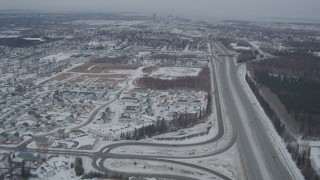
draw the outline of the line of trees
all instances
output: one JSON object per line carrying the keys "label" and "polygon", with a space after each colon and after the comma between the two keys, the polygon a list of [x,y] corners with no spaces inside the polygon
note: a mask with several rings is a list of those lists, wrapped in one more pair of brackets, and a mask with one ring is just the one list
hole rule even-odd
{"label": "line of trees", "polygon": [[151,137],[155,135],[160,134],[167,132],[167,125],[164,119],[161,120],[161,121],[158,119],[156,124],[150,124],[146,126],[144,126],[140,128],[135,128],[133,133],[128,133],[130,132],[124,133],[121,132],[120,137],[120,139],[125,140],[139,140],[145,138],[147,135],[147,137]]}
{"label": "line of trees", "polygon": [[295,41],[291,40],[293,41],[286,41],[284,42],[285,46],[287,46],[291,47],[291,50],[293,50],[297,52],[306,53],[311,51],[312,52],[318,52],[320,48],[320,42],[318,40],[300,41]]}
{"label": "line of trees", "polygon": [[118,180],[124,179],[128,179],[128,175],[120,173],[119,171],[119,173],[105,172],[104,173],[92,171],[88,173],[84,173],[82,176],[82,179],[109,179],[107,178],[116,179],[120,179]]}
{"label": "line of trees", "polygon": [[60,40],[59,38],[53,38],[55,39],[48,38],[44,38],[47,40],[45,41],[27,40],[24,39],[20,37],[18,38],[0,38],[0,45],[5,46],[12,47],[16,48],[14,47],[20,48],[33,46],[38,45],[55,41]]}
{"label": "line of trees", "polygon": [[246,62],[249,61],[256,59],[259,54],[259,52],[257,51],[253,51],[249,50],[251,51],[245,51],[241,52],[241,54],[237,56],[237,62],[240,63]]}
{"label": "line of trees", "polygon": [[99,179],[103,178],[107,178],[107,176],[108,175],[104,174],[98,172],[92,171],[88,173],[84,173],[82,177],[82,179],[88,179],[99,178]]}
{"label": "line of trees", "polygon": [[120,137],[121,139],[132,140],[139,140],[145,138],[147,135],[147,137],[151,137],[155,135],[166,133],[168,129],[167,123],[165,121],[163,117],[162,120],[158,119],[156,124],[149,124],[148,126],[144,126],[140,128],[135,128],[134,132],[132,134],[128,132],[125,134],[126,133],[121,133]]}
{"label": "line of trees", "polygon": [[107,57],[97,58],[90,61],[92,63],[102,63],[117,64],[127,64],[129,63],[129,59],[131,59],[127,56],[121,56],[117,57]]}
{"label": "line of trees", "polygon": [[25,162],[23,159],[22,164],[21,175],[23,179],[28,179],[28,178],[30,175],[30,168],[27,168],[26,170],[25,166]]}

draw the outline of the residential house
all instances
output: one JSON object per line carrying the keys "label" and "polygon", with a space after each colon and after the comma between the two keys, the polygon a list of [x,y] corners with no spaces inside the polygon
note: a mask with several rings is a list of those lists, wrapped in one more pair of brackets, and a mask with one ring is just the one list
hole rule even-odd
{"label": "residential house", "polygon": [[49,130],[53,130],[56,126],[56,124],[54,123],[46,123],[45,126],[46,129]]}
{"label": "residential house", "polygon": [[188,101],[184,99],[179,99],[176,103],[176,105],[184,105],[184,106],[188,105]]}
{"label": "residential house", "polygon": [[38,147],[47,147],[51,145],[53,141],[50,137],[41,136],[39,137],[34,137],[36,144]]}
{"label": "residential house", "polygon": [[148,96],[142,100],[141,105],[143,107],[145,107],[150,106],[151,102],[151,98]]}
{"label": "residential house", "polygon": [[139,113],[141,108],[139,107],[141,106],[126,106],[124,110],[124,113],[134,113],[138,114]]}
{"label": "residential house", "polygon": [[75,123],[75,119],[76,120],[71,114],[69,117],[68,115],[65,119],[65,122],[71,123]]}
{"label": "residential house", "polygon": [[31,115],[27,116],[26,120],[37,121],[37,119],[34,115]]}
{"label": "residential house", "polygon": [[19,136],[21,135],[17,132],[14,132],[14,133],[8,136],[8,140],[18,142],[16,141],[21,141],[22,139],[23,138]]}
{"label": "residential house", "polygon": [[38,161],[40,158],[39,154],[35,153],[37,154],[35,154],[28,152],[21,152],[16,156],[26,161],[30,161],[35,162],[33,161]]}
{"label": "residential house", "polygon": [[145,108],[143,114],[145,114],[149,116],[153,116],[154,114],[154,113],[152,109],[150,105],[149,107]]}
{"label": "residential house", "polygon": [[18,126],[19,131],[24,131],[28,130],[29,126],[30,126],[29,123],[25,122],[21,124]]}
{"label": "residential house", "polygon": [[124,97],[120,100],[122,100],[122,102],[138,102],[138,99],[135,97]]}
{"label": "residential house", "polygon": [[201,100],[193,100],[191,103],[191,105],[196,107],[197,106],[201,106],[202,104]]}
{"label": "residential house", "polygon": [[68,137],[69,136],[66,132],[65,134],[65,129],[60,129],[56,131],[52,134],[52,136],[53,138],[58,139],[63,139]]}
{"label": "residential house", "polygon": [[30,127],[30,130],[35,133],[42,131],[43,129],[42,125],[38,123],[39,124],[35,124]]}
{"label": "residential house", "polygon": [[5,130],[10,131],[17,129],[16,128],[16,123],[14,122],[12,122],[10,123],[5,126]]}
{"label": "residential house", "polygon": [[122,113],[119,118],[119,122],[122,123],[128,123],[135,122],[137,120],[136,117],[131,114],[126,113]]}
{"label": "residential house", "polygon": [[4,142],[8,140],[8,137],[10,135],[6,132],[2,132],[0,135],[0,142]]}

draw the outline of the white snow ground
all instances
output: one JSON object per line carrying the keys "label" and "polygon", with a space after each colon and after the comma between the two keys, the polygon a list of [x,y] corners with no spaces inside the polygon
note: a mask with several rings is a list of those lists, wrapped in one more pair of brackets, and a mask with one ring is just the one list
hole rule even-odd
{"label": "white snow ground", "polygon": [[163,79],[168,79],[174,77],[191,76],[198,76],[198,75],[201,70],[201,68],[194,68],[176,67],[161,67],[156,70],[156,71],[152,73],[152,76],[157,76]]}
{"label": "white snow ground", "polygon": [[233,49],[238,50],[249,50],[252,48],[243,46],[238,46],[237,43],[232,43],[229,45],[231,45]]}
{"label": "white snow ground", "polygon": [[47,41],[45,39],[41,37],[42,38],[23,38],[24,40],[35,41]]}
{"label": "white snow ground", "polygon": [[[77,180],[81,179],[81,176],[77,177],[75,174],[75,172],[74,168],[71,168],[71,163],[73,163],[74,165],[75,158],[74,156],[70,157],[71,156],[61,156],[55,157],[57,156],[51,156],[47,162],[48,163],[43,163],[38,169],[31,173],[38,175],[39,178],[35,178],[37,179],[58,180],[56,179],[67,180]],[[83,162],[83,167],[86,173],[93,171],[95,171],[91,165],[92,159],[87,157],[81,157]]]}
{"label": "white snow ground", "polygon": [[[156,174],[177,175],[186,176],[198,179],[216,179],[219,178],[215,176],[204,171],[184,166],[165,162],[150,161],[144,160],[135,160],[119,159],[121,160],[115,159],[108,159],[104,162],[104,166],[114,171],[119,172],[128,172],[140,174]],[[171,169],[172,166],[172,171]]]}
{"label": "white snow ground", "polygon": [[56,60],[56,62],[63,60],[64,60],[71,57],[73,54],[71,53],[58,53],[58,54],[46,56],[46,57],[41,58],[41,60],[45,61],[49,61],[52,60],[50,61]]}
{"label": "white snow ground", "polygon": [[230,149],[220,154],[214,156],[202,158],[197,158],[193,159],[183,160],[182,161],[189,163],[195,164],[197,165],[206,167],[221,173],[233,179],[246,179],[246,177],[244,169],[237,144],[234,144]]}

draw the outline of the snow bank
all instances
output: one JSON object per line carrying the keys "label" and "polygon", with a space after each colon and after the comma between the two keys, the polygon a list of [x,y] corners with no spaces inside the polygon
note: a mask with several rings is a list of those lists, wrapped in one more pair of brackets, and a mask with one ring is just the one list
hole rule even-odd
{"label": "snow bank", "polygon": [[161,78],[168,79],[166,78],[174,77],[191,76],[198,76],[198,75],[201,70],[201,68],[194,68],[176,67],[161,67],[156,70],[156,71],[152,73],[152,76],[159,76]]}
{"label": "snow bank", "polygon": [[239,46],[235,43],[231,43],[230,45],[234,48],[232,49],[239,50],[250,50],[251,48],[250,47],[240,46]]}
{"label": "snow bank", "polygon": [[100,42],[94,41],[90,41],[88,44],[89,46],[94,47],[105,46],[103,47],[107,46],[111,47],[116,45],[116,43],[111,41]]}
{"label": "snow bank", "polygon": [[74,137],[73,141],[77,141],[79,143],[77,147],[78,148],[82,147],[83,146],[89,145],[93,146],[95,141],[96,141],[96,139],[92,137],[88,136],[83,136],[75,138]]}
{"label": "snow bank", "polygon": [[69,58],[74,54],[70,53],[59,53],[55,55],[50,55],[40,59],[43,61],[48,61],[52,60],[52,61],[54,60],[58,62],[59,61],[64,60]]}
{"label": "snow bank", "polygon": [[174,27],[171,31],[171,33],[179,34],[184,32],[183,31],[179,29],[175,28]]}
{"label": "snow bank", "polygon": [[41,37],[42,38],[23,38],[24,40],[35,41],[47,41],[45,39]]}
{"label": "snow bank", "polygon": [[216,176],[205,171],[185,166],[172,163],[155,161],[143,160],[119,159],[121,160],[115,159],[107,159],[104,163],[104,165],[107,169],[111,169],[112,171],[121,172],[126,172],[138,174],[157,174],[176,175],[180,175],[194,178],[199,179],[214,179],[218,178]]}

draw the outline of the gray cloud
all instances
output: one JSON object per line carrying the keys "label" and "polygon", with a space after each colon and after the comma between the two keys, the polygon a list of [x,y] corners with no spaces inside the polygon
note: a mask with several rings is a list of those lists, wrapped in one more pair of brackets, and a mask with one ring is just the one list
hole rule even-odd
{"label": "gray cloud", "polygon": [[303,18],[307,18],[318,19],[320,16],[320,0],[53,0],[0,0],[0,9],[18,9],[39,10],[62,11],[101,11],[105,12],[112,11],[124,11],[150,13],[158,13],[175,14],[196,17],[196,16],[201,17],[245,18],[266,17],[280,17]]}

